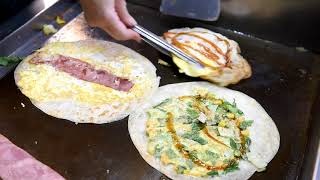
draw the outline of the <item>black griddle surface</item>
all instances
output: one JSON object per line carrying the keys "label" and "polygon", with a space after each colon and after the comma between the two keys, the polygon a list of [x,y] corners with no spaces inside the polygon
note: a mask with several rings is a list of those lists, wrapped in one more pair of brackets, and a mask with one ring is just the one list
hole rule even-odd
{"label": "black griddle surface", "polygon": [[[273,119],[279,130],[281,139],[280,148],[275,157],[268,166],[265,172],[255,173],[251,179],[294,179],[299,178],[304,159],[310,137],[309,129],[313,124],[311,116],[311,110],[317,96],[318,91],[320,68],[320,60],[318,56],[309,52],[288,47],[208,25],[196,21],[188,20],[182,21],[178,18],[162,16],[156,11],[139,6],[129,5],[132,14],[140,24],[159,35],[169,29],[183,27],[204,27],[223,34],[239,43],[244,57],[248,60],[252,67],[254,73],[250,79],[241,81],[239,84],[228,87],[243,92],[257,100]],[[75,124],[68,121],[54,118],[47,115],[31,104],[30,100],[20,92],[14,82],[13,74],[12,72],[0,80],[0,112],[1,116],[0,123],[0,133],[6,136],[17,145],[27,151],[42,162],[51,167],[68,179],[140,179],[162,179],[166,177],[148,165],[141,157],[131,141],[127,128],[127,118],[117,122],[102,125],[86,124]],[[153,48],[143,43],[139,44],[135,42],[119,42],[135,50],[149,59],[157,68],[157,73],[161,78],[161,85],[190,81],[196,81],[201,79],[187,77],[179,72],[175,66],[171,67],[162,66],[157,63],[158,58],[171,62],[170,58],[160,54]],[[76,40],[92,38],[115,41],[99,29],[90,29],[84,22],[82,17],[78,17],[61,29],[50,41],[65,40]],[[30,48],[20,49],[13,54],[30,54]],[[28,47],[27,41],[22,47]],[[36,46],[41,46],[42,41]]]}

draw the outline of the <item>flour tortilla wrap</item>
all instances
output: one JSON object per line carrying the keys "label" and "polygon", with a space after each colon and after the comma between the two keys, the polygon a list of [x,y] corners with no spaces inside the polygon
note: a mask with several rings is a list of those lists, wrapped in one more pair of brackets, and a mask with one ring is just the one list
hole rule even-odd
{"label": "flour tortilla wrap", "polygon": [[[150,101],[129,116],[128,127],[131,138],[134,144],[145,161],[153,167],[172,179],[219,179],[235,179],[240,180],[249,178],[258,170],[264,169],[276,154],[278,150],[280,142],[280,137],[276,126],[273,121],[260,104],[250,97],[240,92],[221,87],[216,86],[207,82],[189,82],[185,83],[182,83],[166,85],[159,88]],[[195,95],[194,88],[200,88],[198,87],[208,89],[208,91],[213,93],[216,97],[224,99],[227,101],[231,102],[235,99],[238,108],[244,113],[245,119],[251,119],[255,122],[249,127],[251,142],[250,149],[250,153],[247,153],[248,158],[251,162],[243,160],[240,160],[239,165],[239,170],[222,175],[204,178],[184,175],[176,173],[172,167],[163,165],[160,160],[147,153],[147,149],[148,139],[146,135],[146,125],[147,117],[146,110],[160,103],[164,100],[168,98],[183,96]]]}
{"label": "flour tortilla wrap", "polygon": [[[27,96],[35,106],[44,112],[52,116],[72,121],[76,123],[98,123],[96,124],[107,123],[122,119],[127,116],[137,106],[148,99],[158,87],[160,78],[156,76],[156,69],[150,61],[136,52],[122,45],[110,42],[97,40],[84,40],[75,42],[60,42],[50,43],[31,55],[25,58],[18,66],[15,71],[15,81],[21,92]],[[106,70],[120,77],[124,76],[135,84],[129,92],[121,92],[108,87],[79,79],[56,69],[46,64],[36,65],[29,63],[29,60],[40,54],[43,57],[49,57],[56,54],[76,58],[98,67],[98,69]],[[50,98],[53,93],[50,94],[46,88],[56,91],[62,90],[69,95],[59,94],[54,98]],[[89,89],[86,95],[80,96],[81,87]],[[92,101],[96,101],[99,103],[92,103],[88,100],[78,100],[93,95]],[[100,94],[94,94],[98,92],[93,87],[103,89]],[[100,98],[106,98],[105,102],[98,102]],[[80,88],[80,90],[73,89],[72,86]],[[118,97],[115,98],[114,94]]]}

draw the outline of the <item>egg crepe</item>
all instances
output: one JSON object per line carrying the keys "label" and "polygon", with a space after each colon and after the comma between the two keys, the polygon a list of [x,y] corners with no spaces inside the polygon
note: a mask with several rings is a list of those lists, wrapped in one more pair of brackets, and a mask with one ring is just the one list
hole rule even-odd
{"label": "egg crepe", "polygon": [[255,171],[263,171],[278,151],[280,140],[279,133],[276,126],[270,117],[265,111],[261,105],[252,98],[240,92],[228,89],[211,84],[207,82],[189,82],[185,83],[172,84],[160,87],[149,102],[129,116],[128,127],[131,138],[134,144],[145,161],[153,167],[172,179],[247,179],[251,177]]}
{"label": "egg crepe", "polygon": [[128,48],[118,44],[110,42],[95,40],[85,40],[74,42],[58,42],[50,43],[24,59],[18,66],[15,71],[15,82],[23,94],[30,98],[31,102],[42,111],[54,117],[65,119],[78,123],[106,123],[119,120],[125,117],[137,106],[149,98],[152,93],[158,88],[159,83],[159,79],[156,75],[156,69],[151,62],[141,55]]}
{"label": "egg crepe", "polygon": [[245,79],[251,77],[251,68],[247,61],[240,55],[240,49],[238,43],[222,35],[203,28],[182,28],[178,29],[173,29],[163,34],[164,39],[184,52],[192,57],[205,67],[202,68],[189,64],[175,56],[173,58],[174,63],[180,68],[180,72],[184,73],[189,76],[196,77],[200,77],[215,83],[221,86],[238,83],[241,79]]}

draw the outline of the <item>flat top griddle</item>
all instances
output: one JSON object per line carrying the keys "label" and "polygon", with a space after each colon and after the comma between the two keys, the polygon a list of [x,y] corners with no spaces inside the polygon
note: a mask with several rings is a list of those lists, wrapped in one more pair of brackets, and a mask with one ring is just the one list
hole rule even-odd
{"label": "flat top griddle", "polygon": [[[178,18],[163,16],[157,11],[140,6],[129,4],[130,11],[140,24],[159,35],[171,28],[188,27],[204,27],[223,34],[239,43],[244,57],[248,60],[252,67],[253,77],[229,88],[241,91],[256,99],[266,110],[273,119],[279,130],[281,139],[280,148],[275,157],[268,166],[266,171],[261,173],[255,173],[252,179],[310,179],[313,172],[319,140],[319,116],[316,109],[320,107],[318,91],[320,76],[320,56],[308,52],[255,38],[191,20],[182,21]],[[127,128],[127,119],[104,125],[84,124],[75,124],[68,121],[50,117],[31,104],[30,100],[20,92],[14,82],[12,67],[0,68],[0,73],[3,77],[0,81],[0,115],[0,133],[6,136],[17,145],[27,151],[35,157],[55,170],[68,179],[167,179],[164,175],[149,166],[141,157],[130,139]],[[63,16],[69,23],[62,28],[48,41],[70,41],[91,38],[114,41],[102,30],[89,28],[86,24],[82,15],[76,16],[81,12],[80,5],[61,1],[35,18],[8,37],[0,42],[0,54],[25,56],[41,46],[49,38],[31,28],[36,23],[51,23],[58,27],[51,17],[58,15]],[[190,81],[198,81],[199,79],[180,74],[175,66],[168,67],[157,64],[158,58],[171,62],[170,58],[161,54],[146,44],[129,41],[120,43],[135,50],[149,59],[157,68],[157,73],[161,78],[161,85]]]}

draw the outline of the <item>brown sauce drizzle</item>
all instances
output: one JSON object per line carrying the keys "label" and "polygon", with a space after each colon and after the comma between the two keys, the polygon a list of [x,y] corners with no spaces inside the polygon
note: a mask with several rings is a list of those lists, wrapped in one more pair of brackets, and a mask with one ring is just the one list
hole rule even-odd
{"label": "brown sauce drizzle", "polygon": [[208,131],[207,127],[204,127],[202,130],[209,138],[222,145],[229,148],[229,146],[228,146],[222,142],[212,136]]}
{"label": "brown sauce drizzle", "polygon": [[174,35],[173,42],[174,44],[176,40],[177,42],[177,37],[181,36],[182,35],[186,35],[195,37],[202,40],[207,43],[211,45],[218,53],[224,56],[225,56],[225,55],[219,47],[215,44],[205,38],[202,37],[191,32],[180,32],[182,33],[178,33],[175,37]]}
{"label": "brown sauce drizzle", "polygon": [[[189,49],[191,49],[195,51],[197,51],[201,54],[202,54],[208,58],[212,60],[212,59],[217,60],[219,57],[213,53],[209,52],[208,48],[204,46],[202,47],[206,50],[204,51],[202,51],[191,46],[186,44],[182,45],[180,44],[178,44],[175,46],[182,50],[187,54],[192,57],[198,60],[202,65],[211,66],[211,65],[202,60],[190,52]],[[223,66],[224,66],[224,64],[217,61],[215,61],[218,65]],[[218,67],[214,67],[212,68],[216,68]]]}
{"label": "brown sauce drizzle", "polygon": [[169,112],[168,114],[167,112],[167,128],[171,135],[174,141],[175,146],[182,154],[185,158],[193,160],[192,161],[192,162],[199,166],[206,168],[208,170],[223,170],[229,166],[228,164],[224,164],[220,166],[214,166],[208,165],[199,159],[191,155],[188,151],[184,149],[183,145],[181,144],[179,139],[174,128],[173,121],[173,114]]}
{"label": "brown sauce drizzle", "polygon": [[[172,38],[172,44],[179,48],[189,55],[198,60],[201,64],[209,66],[211,65],[205,63],[198,58],[193,55],[190,52],[186,47],[187,47],[199,52],[199,53],[203,54],[208,58],[214,61],[218,64],[223,67],[229,67],[230,61],[229,53],[230,51],[230,44],[227,40],[223,39],[216,35],[215,36],[219,41],[223,41],[227,46],[227,52],[224,54],[220,48],[218,46],[207,39],[193,33],[200,33],[204,34],[208,32],[204,32],[198,31],[200,32],[182,32],[178,33],[172,32],[168,32],[164,33],[164,37],[167,38]],[[177,40],[177,36],[178,37],[182,35],[186,35],[195,37],[202,40],[207,43],[211,46],[221,55],[226,59],[226,63],[221,63],[217,61],[219,57],[214,53],[207,47],[204,45],[200,43],[197,44],[202,47],[205,51],[203,51],[194,48],[189,45],[182,43]],[[170,36],[175,35],[172,37]]]}

